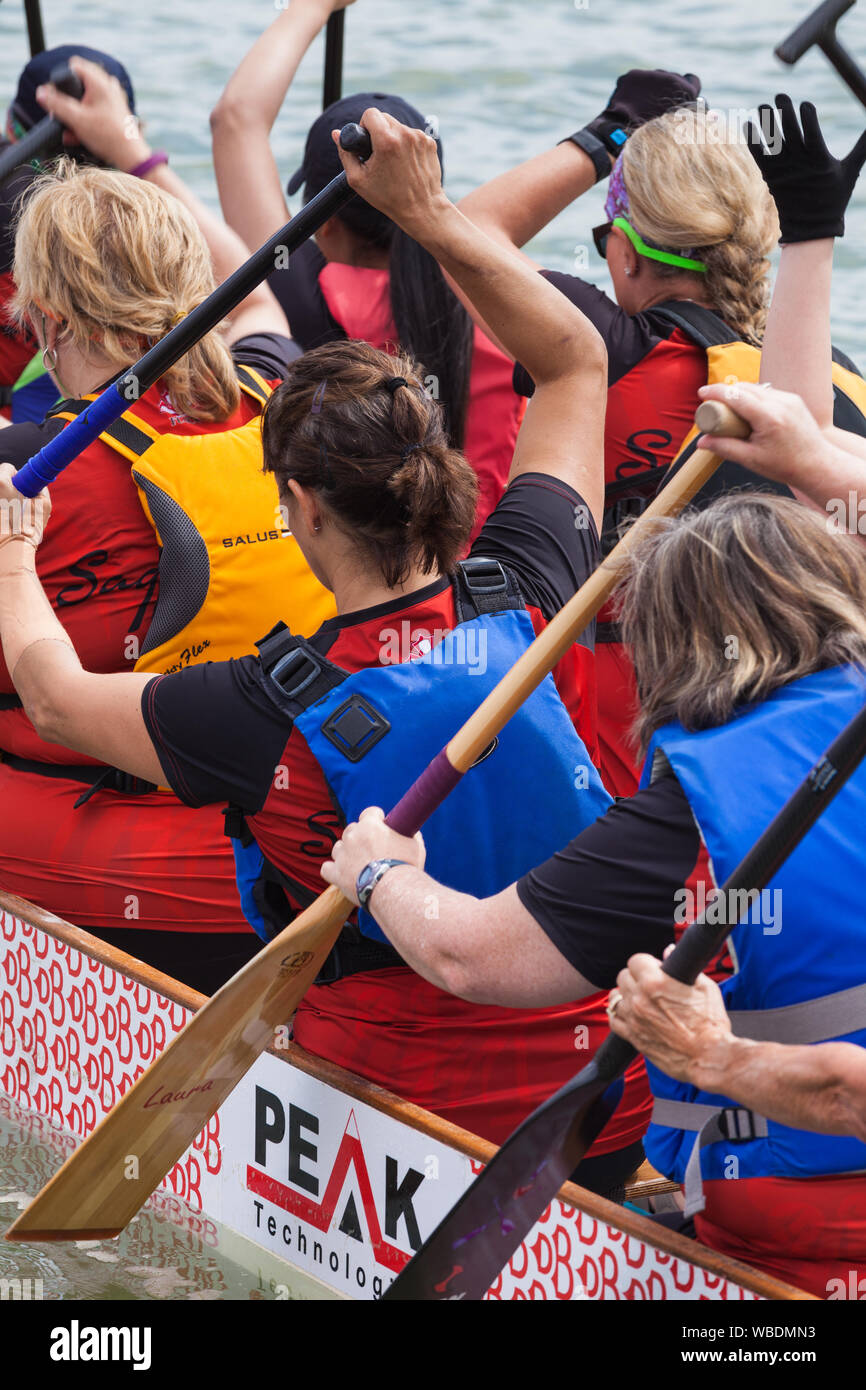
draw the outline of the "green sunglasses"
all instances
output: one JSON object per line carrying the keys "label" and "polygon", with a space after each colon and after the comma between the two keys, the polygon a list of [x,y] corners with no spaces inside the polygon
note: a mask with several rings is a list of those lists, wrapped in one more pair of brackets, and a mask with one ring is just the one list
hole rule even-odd
{"label": "green sunglasses", "polygon": [[647,244],[622,215],[613,220],[593,230],[594,243],[601,256],[606,259],[608,238],[612,229],[617,228],[623,231],[639,254],[654,260],[677,267],[700,273],[707,273],[707,267],[703,262],[658,249]]}

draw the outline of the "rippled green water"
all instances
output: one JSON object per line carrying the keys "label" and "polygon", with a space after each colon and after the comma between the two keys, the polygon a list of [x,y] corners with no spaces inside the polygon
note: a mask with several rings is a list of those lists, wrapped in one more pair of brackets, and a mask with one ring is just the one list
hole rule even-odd
{"label": "rippled green water", "polygon": [[[76,1241],[45,1244],[11,1244],[0,1241],[0,1302],[20,1296],[33,1300],[164,1301],[244,1300],[287,1301],[337,1297],[323,1286],[208,1217],[196,1214],[170,1194],[156,1194],[118,1239]],[[40,1117],[22,1112],[13,1103],[0,1101],[0,1232],[5,1231],[27,1203],[45,1185],[75,1143]]]}
{"label": "rippled green water", "polygon": [[[816,49],[793,70],[781,67],[772,51],[817,0],[730,0],[709,7],[704,0],[460,0],[357,0],[347,14],[345,91],[381,89],[400,92],[441,123],[449,189],[454,196],[555,142],[599,111],[617,74],[634,65],[697,70],[713,105],[744,109],[782,89],[817,102],[832,146],[847,150],[863,127],[866,114]],[[125,0],[42,0],[46,32],[51,45],[77,39],[115,52],[130,67],[152,140],[172,151],[175,166],[198,191],[214,202],[208,116],[240,54],[277,14],[274,0],[160,0],[136,6]],[[860,310],[860,295],[866,285],[866,180],[849,215],[849,234],[838,251],[833,324],[838,345],[866,363],[866,316]],[[308,55],[276,130],[273,145],[287,176],[298,164],[307,126],[321,105],[321,44]],[[596,190],[552,224],[531,249],[547,266],[572,269],[576,247],[589,243],[588,229],[601,221],[602,194]],[[20,0],[5,0],[0,7],[0,93],[9,93],[27,52]],[[842,21],[838,35],[866,67],[866,6],[860,5]],[[591,252],[590,276],[605,285],[607,273]]]}

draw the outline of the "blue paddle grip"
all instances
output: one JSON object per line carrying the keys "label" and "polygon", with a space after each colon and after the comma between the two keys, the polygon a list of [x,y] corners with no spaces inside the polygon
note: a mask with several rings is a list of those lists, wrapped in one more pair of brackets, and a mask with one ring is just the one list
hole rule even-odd
{"label": "blue paddle grip", "polygon": [[[121,395],[116,385],[112,385],[90,404],[84,412],[70,423],[19,470],[14,479],[15,488],[24,496],[33,497],[52,482],[62,470],[92,444],[105,429],[118,420],[131,403]],[[2,454],[2,438],[0,438],[0,454]]]}

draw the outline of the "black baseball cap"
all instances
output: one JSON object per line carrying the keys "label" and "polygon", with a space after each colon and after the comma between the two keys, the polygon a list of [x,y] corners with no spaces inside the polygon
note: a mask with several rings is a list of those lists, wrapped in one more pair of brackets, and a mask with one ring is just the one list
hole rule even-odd
{"label": "black baseball cap", "polygon": [[442,162],[441,143],[432,122],[401,97],[374,92],[355,94],[345,97],[326,108],[313,124],[308,133],[303,162],[290,179],[287,186],[288,195],[294,195],[303,183],[307,200],[314,196],[341,172],[342,167],[336,147],[331,138],[331,132],[353,122],[360,122],[364,111],[373,106],[385,112],[408,127],[425,130],[435,137],[441,166]]}
{"label": "black baseball cap", "polygon": [[12,116],[27,131],[48,114],[36,99],[35,93],[38,87],[49,82],[51,72],[59,65],[76,56],[100,65],[110,74],[118,78],[126,94],[131,111],[135,111],[134,91],[128,72],[118,60],[107,54],[83,45],[62,45],[42,52],[30,60],[22,71],[15,97],[10,108]]}

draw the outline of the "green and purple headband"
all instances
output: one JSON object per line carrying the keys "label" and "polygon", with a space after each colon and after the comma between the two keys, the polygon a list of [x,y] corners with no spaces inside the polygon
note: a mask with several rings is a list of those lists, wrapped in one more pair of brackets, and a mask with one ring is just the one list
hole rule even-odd
{"label": "green and purple headband", "polygon": [[707,267],[702,261],[695,259],[692,251],[671,252],[644,240],[631,224],[629,217],[630,205],[623,172],[623,156],[619,155],[611,172],[605,208],[606,215],[611,225],[623,231],[639,254],[650,259],[698,273],[707,273]]}

